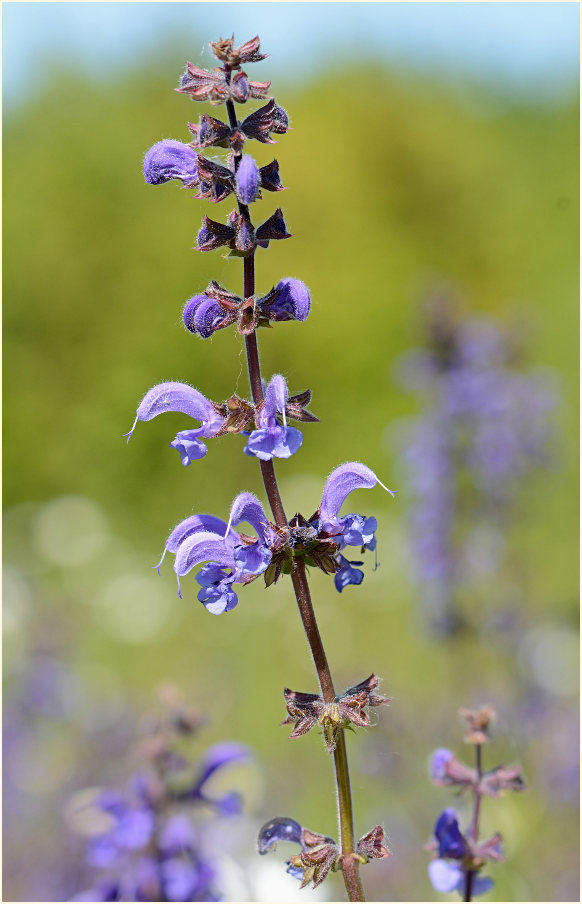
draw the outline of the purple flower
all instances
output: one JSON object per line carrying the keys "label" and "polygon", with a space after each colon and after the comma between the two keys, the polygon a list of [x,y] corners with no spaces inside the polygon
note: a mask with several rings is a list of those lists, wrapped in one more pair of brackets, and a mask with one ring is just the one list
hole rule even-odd
{"label": "purple flower", "polygon": [[154,185],[165,183],[174,179],[182,181],[184,185],[191,185],[197,182],[198,176],[196,157],[196,153],[191,147],[176,140],[165,139],[155,144],[145,155],[143,166],[144,175],[147,182]]}
{"label": "purple flower", "polygon": [[252,757],[250,749],[243,744],[228,741],[218,743],[207,749],[201,764],[199,776],[191,788],[182,794],[183,799],[198,800],[212,804],[224,815],[232,815],[240,811],[242,802],[241,796],[236,792],[228,792],[218,797],[208,795],[204,789],[205,785],[214,774],[226,766],[237,763],[248,763]]}
{"label": "purple flower", "polygon": [[179,432],[170,445],[179,452],[183,465],[187,466],[192,461],[204,457],[208,449],[199,437],[209,438],[216,436],[225,421],[215,410],[211,402],[195,389],[187,384],[179,382],[166,382],[155,386],[147,392],[137,410],[136,418],[130,432],[126,434],[128,443],[139,420],[148,421],[160,414],[168,411],[184,413],[201,422],[201,426],[193,430]]}
{"label": "purple flower", "polygon": [[396,492],[389,489],[379,480],[373,471],[361,463],[353,462],[341,466],[334,470],[326,482],[318,512],[321,528],[334,536],[335,541],[341,545],[360,545],[371,549],[375,548],[374,532],[377,527],[376,519],[352,514],[340,518],[339,512],[347,496],[356,489],[372,488],[378,483],[394,497]]}
{"label": "purple flower", "polygon": [[272,320],[279,321],[296,320],[305,321],[310,311],[310,295],[307,286],[300,280],[287,277],[281,280],[276,287],[280,294],[273,303],[268,306],[267,316]]}
{"label": "purple flower", "polygon": [[[287,426],[285,409],[288,396],[287,384],[281,375],[275,375],[268,385],[263,406],[258,411],[256,419],[257,429],[251,432],[244,450],[246,454],[257,457],[262,460],[267,461],[275,457],[280,458],[288,458],[298,450],[302,443],[302,433],[296,428]],[[283,421],[282,426],[276,417],[279,412]]]}
{"label": "purple flower", "polygon": [[[448,807],[439,817],[436,823],[434,832],[438,845],[438,858],[430,862],[428,866],[429,877],[434,888],[441,893],[449,893],[456,890],[464,897],[467,873],[467,867],[458,862],[474,855],[483,862],[482,858],[502,859],[500,848],[500,836],[494,836],[490,841],[478,846],[468,842],[460,832],[457,815],[454,809]],[[493,887],[493,880],[487,877],[482,877],[473,869],[472,890],[474,895],[484,894]],[[452,756],[447,749],[439,749],[433,756],[433,765],[442,771]]]}
{"label": "purple flower", "polygon": [[196,847],[196,835],[191,819],[184,813],[178,813],[171,816],[164,824],[159,835],[158,846],[164,855],[170,856],[174,856],[186,851],[194,851]]}
{"label": "purple flower", "polygon": [[[457,863],[452,863],[443,859],[435,859],[428,864],[428,870],[430,881],[437,892],[448,894],[456,890],[460,895],[464,897],[466,885],[466,874]],[[490,877],[483,877],[475,872],[472,882],[472,895],[478,895],[485,894],[493,888],[494,882]]]}
{"label": "purple flower", "polygon": [[241,160],[236,175],[236,183],[237,195],[239,199],[243,204],[248,205],[256,200],[260,190],[261,179],[258,166],[250,155],[244,155]]}
{"label": "purple flower", "polygon": [[231,588],[235,575],[234,570],[223,567],[213,562],[204,566],[195,577],[202,589],[197,593],[197,598],[211,614],[219,615],[236,607],[238,600],[237,594]]}
{"label": "purple flower", "polygon": [[465,839],[459,830],[457,814],[453,808],[446,808],[439,817],[435,826],[434,833],[438,843],[439,856],[457,859],[462,859],[465,855],[467,851],[467,844]]}
{"label": "purple flower", "polygon": [[153,811],[147,807],[136,807],[128,797],[117,792],[102,792],[98,804],[100,809],[111,817],[112,823],[110,828],[104,833],[90,840],[87,855],[88,862],[92,865],[101,868],[107,868],[115,864],[123,852],[139,850],[149,842],[155,829],[155,819]]}
{"label": "purple flower", "polygon": [[[271,561],[272,553],[269,547],[274,539],[274,532],[258,499],[251,492],[237,495],[232,505],[228,524],[221,519],[208,515],[194,515],[177,525],[168,537],[160,565],[166,551],[175,553],[174,570],[177,576],[180,595],[180,578],[198,565],[206,563],[196,576],[201,588],[197,597],[212,614],[218,615],[231,610],[238,604],[238,598],[232,586],[235,583],[245,584],[264,573]],[[258,536],[254,541],[237,533],[232,527],[245,521],[252,525]]]}
{"label": "purple flower", "polygon": [[360,546],[367,549],[374,550],[376,547],[375,531],[377,530],[377,522],[375,518],[371,517],[367,518],[361,515],[355,514],[344,516],[343,521],[342,540],[345,545]]}
{"label": "purple flower", "polygon": [[444,748],[439,748],[432,753],[430,765],[430,773],[432,781],[439,782],[443,782],[447,779],[446,766],[454,757],[453,753],[449,750]]}

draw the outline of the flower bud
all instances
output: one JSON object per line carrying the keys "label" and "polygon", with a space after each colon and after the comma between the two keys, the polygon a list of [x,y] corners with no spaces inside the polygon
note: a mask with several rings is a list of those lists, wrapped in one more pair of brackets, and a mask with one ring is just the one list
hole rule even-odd
{"label": "flower bud", "polygon": [[149,149],[144,158],[143,169],[146,182],[154,185],[161,184],[177,178],[186,185],[197,181],[198,177],[196,158],[196,152],[187,145],[175,140],[162,140]]}
{"label": "flower bud", "polygon": [[209,338],[213,333],[217,325],[223,318],[223,314],[219,305],[213,299],[205,298],[196,308],[193,319],[195,330],[202,338]]}
{"label": "flower bud", "polygon": [[249,155],[244,155],[239,165],[236,176],[236,180],[237,196],[243,204],[247,205],[255,201],[258,195],[260,186],[260,175],[258,167],[253,158]]}
{"label": "flower bud", "polygon": [[203,302],[207,300],[207,296],[203,293],[198,295],[194,296],[187,301],[183,311],[183,319],[185,327],[192,333],[196,333],[197,331],[195,324],[195,315],[198,308]]}
{"label": "flower bud", "polygon": [[310,296],[308,288],[301,280],[290,278],[283,278],[276,287],[279,291],[279,296],[273,305],[271,310],[277,314],[277,319],[293,319],[305,321],[310,311]]}

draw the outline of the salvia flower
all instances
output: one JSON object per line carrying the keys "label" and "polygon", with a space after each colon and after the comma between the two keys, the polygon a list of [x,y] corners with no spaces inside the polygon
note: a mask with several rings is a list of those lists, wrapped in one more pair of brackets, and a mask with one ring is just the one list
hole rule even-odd
{"label": "salvia flower", "polygon": [[479,875],[478,870],[483,866],[486,858],[499,861],[504,859],[501,850],[501,836],[497,835],[487,842],[477,845],[466,838],[460,831],[456,812],[451,808],[447,808],[438,818],[434,831],[438,857],[429,863],[428,869],[430,881],[437,892],[446,893],[456,891],[464,897],[468,872],[473,872],[472,887],[472,894],[477,895],[484,894],[493,888],[493,880]]}
{"label": "salvia flower", "polygon": [[[305,888],[311,881],[316,889],[325,879],[331,870],[341,869],[341,855],[339,847],[333,838],[315,833],[300,825],[297,821],[287,817],[277,817],[264,825],[259,832],[258,843],[259,854],[264,855],[275,849],[278,843],[290,842],[301,846],[301,853],[290,857],[286,862],[288,873],[301,881],[300,888]],[[371,859],[381,859],[391,856],[384,842],[384,829],[380,826],[376,826],[357,842],[355,855],[361,863],[366,863]]]}
{"label": "salvia flower", "polygon": [[489,587],[483,583],[488,574],[499,573],[508,545],[508,529],[517,517],[516,494],[532,474],[551,463],[551,450],[555,432],[552,415],[557,399],[548,375],[516,366],[520,354],[514,337],[484,319],[457,320],[445,299],[436,297],[427,307],[427,348],[409,355],[399,370],[411,390],[423,397],[424,411],[411,422],[405,442],[413,503],[410,533],[423,606],[429,609],[434,629],[448,635],[460,627],[463,618],[460,603],[469,588],[489,594]]}
{"label": "salvia flower", "polygon": [[243,745],[232,741],[219,743],[208,748],[197,765],[183,754],[185,736],[193,733],[192,720],[183,721],[182,713],[177,710],[161,721],[156,720],[141,742],[140,751],[143,763],[123,791],[103,790],[95,798],[92,809],[100,829],[88,842],[87,859],[90,866],[105,875],[89,889],[72,898],[76,901],[213,901],[221,899],[221,874],[204,829],[215,830],[216,821],[240,812],[243,798],[233,790],[219,796],[208,794],[206,787],[210,777],[234,764],[251,761],[251,751]]}
{"label": "salvia flower", "polygon": [[361,463],[350,462],[334,470],[326,482],[320,506],[308,522],[301,514],[297,514],[289,521],[289,535],[279,546],[274,547],[272,561],[265,573],[266,586],[277,581],[282,573],[290,573],[295,558],[302,559],[307,566],[318,567],[327,574],[339,574],[336,587],[340,593],[349,583],[360,584],[364,574],[352,566],[363,563],[349,561],[339,552],[349,545],[359,545],[362,551],[376,548],[374,532],[377,526],[375,519],[353,514],[340,517],[339,512],[350,491],[361,488],[372,488],[379,482],[393,497],[396,493],[385,487],[371,470]]}
{"label": "salvia flower", "polygon": [[[259,500],[251,493],[241,493],[235,499],[231,507],[228,524],[212,515],[192,515],[176,526],[168,537],[159,567],[167,550],[175,555],[174,569],[180,589],[180,579],[198,565],[204,565],[196,577],[201,588],[198,597],[208,611],[216,615],[232,610],[238,604],[238,598],[232,584],[245,584],[255,579],[267,569],[272,557],[270,548],[275,536],[274,531]],[[240,534],[232,528],[244,521],[250,523],[257,533],[257,538]]]}
{"label": "salvia flower", "polygon": [[[359,546],[362,552],[366,549],[375,550],[376,546],[375,532],[377,528],[377,520],[357,514],[350,514],[340,517],[339,512],[347,496],[356,489],[365,488],[372,488],[378,483],[394,497],[396,492],[388,489],[367,466],[355,461],[341,466],[333,471],[325,484],[321,503],[315,516],[315,522],[319,530],[331,536],[340,550],[348,546]],[[335,587],[340,592],[350,584],[359,585],[363,579],[363,572],[353,566],[363,564],[358,561],[350,561],[341,554],[335,557],[336,566]]]}
{"label": "salvia flower", "polygon": [[315,889],[324,881],[331,869],[336,868],[340,852],[338,845],[332,837],[315,834],[292,819],[279,816],[264,825],[259,832],[258,843],[259,854],[265,855],[274,849],[279,842],[290,842],[300,845],[301,853],[287,859],[287,872],[301,881],[300,889],[312,882]]}
{"label": "salvia flower", "polygon": [[127,436],[128,443],[139,421],[148,421],[165,412],[180,412],[200,421],[202,425],[194,430],[180,431],[170,445],[179,452],[183,465],[187,466],[192,461],[206,456],[207,448],[202,439],[215,437],[223,426],[224,420],[217,412],[213,404],[195,389],[187,384],[179,382],[166,382],[155,386],[147,392],[138,407],[135,421]]}
{"label": "salvia flower", "polygon": [[188,145],[176,140],[165,139],[157,143],[149,149],[144,158],[143,169],[146,182],[153,185],[162,184],[175,179],[179,180],[186,186],[196,184],[198,180],[197,157],[196,152]]}
{"label": "salvia flower", "polygon": [[[246,454],[267,461],[275,457],[280,458],[288,458],[296,452],[301,446],[303,439],[301,432],[296,428],[287,426],[286,415],[286,409],[288,398],[288,389],[284,378],[280,375],[275,375],[268,384],[263,405],[258,408],[256,417],[257,429],[250,433],[245,450]],[[282,424],[279,423],[278,414],[282,419]]]}

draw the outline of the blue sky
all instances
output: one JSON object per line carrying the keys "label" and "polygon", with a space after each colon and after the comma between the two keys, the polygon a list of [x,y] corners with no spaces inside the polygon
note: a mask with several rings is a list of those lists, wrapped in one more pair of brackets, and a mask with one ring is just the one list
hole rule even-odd
{"label": "blue sky", "polygon": [[298,63],[308,76],[321,61],[356,56],[383,60],[396,68],[430,69],[452,76],[479,78],[508,90],[540,95],[550,94],[576,81],[579,62],[579,4],[563,2],[477,3],[285,3],[209,2],[127,3],[7,2],[3,5],[3,63],[4,97],[9,106],[26,97],[32,89],[30,75],[34,65],[34,87],[44,64],[72,64],[81,66],[98,78],[137,66],[140,55],[152,61],[171,44],[178,58],[211,65],[208,53],[203,53],[204,41],[234,33],[242,42],[257,31],[270,54],[269,75]]}

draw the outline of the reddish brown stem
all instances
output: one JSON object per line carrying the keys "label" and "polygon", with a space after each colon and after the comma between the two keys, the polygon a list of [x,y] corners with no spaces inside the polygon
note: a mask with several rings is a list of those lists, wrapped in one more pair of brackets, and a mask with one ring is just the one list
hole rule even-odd
{"label": "reddish brown stem", "polygon": [[[354,853],[353,811],[347,753],[344,730],[340,728],[334,758],[340,829],[342,874],[349,902],[361,902],[365,900],[359,874],[360,862]],[[329,666],[314,612],[304,563],[296,559],[291,576],[301,618],[316,670],[324,700],[329,703],[335,700],[335,691]],[[277,526],[287,529],[288,525],[279,490],[273,461],[260,461],[262,477],[269,502]],[[256,406],[264,400],[256,331],[245,336],[245,341],[249,378],[253,400]],[[251,298],[255,293],[254,251],[244,258],[244,298]],[[234,130],[238,125],[234,103],[230,99],[226,104],[230,125]],[[250,214],[247,206],[238,202],[239,212],[250,222]],[[240,155],[235,155],[235,172],[240,162]],[[227,70],[227,80],[231,76]]]}
{"label": "reddish brown stem", "polygon": [[[479,828],[480,807],[482,795],[479,789],[480,781],[482,774],[482,745],[478,744],[475,747],[475,762],[478,781],[474,791],[474,802],[472,822],[470,833],[472,842],[476,842],[478,838]],[[466,873],[464,902],[468,902],[472,901],[473,884],[475,872],[471,870]]]}

